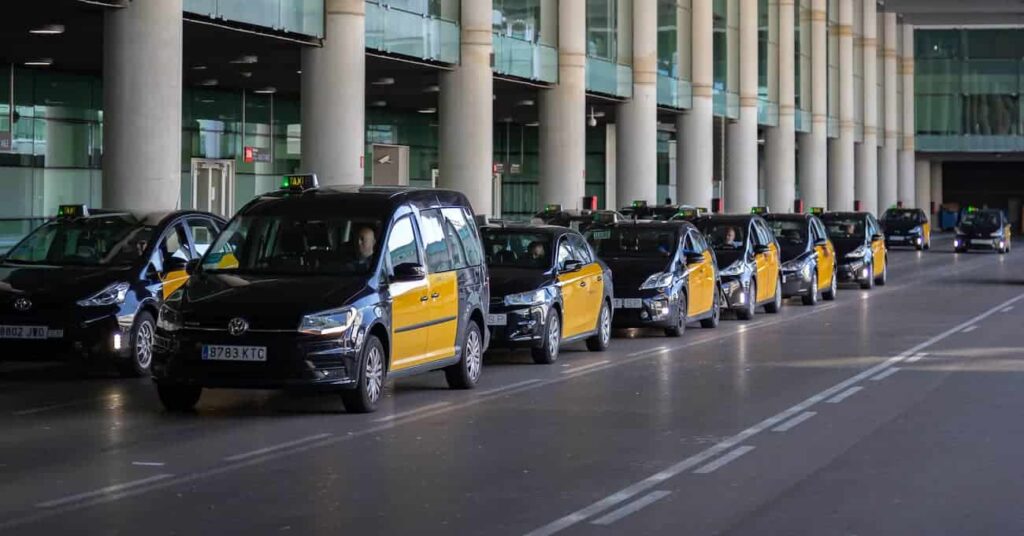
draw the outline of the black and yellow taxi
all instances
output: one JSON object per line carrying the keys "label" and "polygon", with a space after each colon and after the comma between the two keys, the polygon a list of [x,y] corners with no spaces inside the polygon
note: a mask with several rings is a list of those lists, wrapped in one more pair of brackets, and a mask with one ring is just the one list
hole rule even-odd
{"label": "black and yellow taxi", "polygon": [[53,358],[70,359],[83,364],[111,361],[125,376],[137,376],[149,373],[158,310],[163,300],[187,281],[186,264],[201,257],[226,223],[222,219],[209,213],[186,211],[141,214],[128,211],[91,210],[85,205],[59,206],[59,215],[22,239],[0,261],[0,359],[39,360]]}
{"label": "black and yellow taxi", "polygon": [[1012,225],[1001,209],[978,209],[974,207],[968,207],[955,229],[954,248],[956,252],[963,253],[973,249],[983,249],[996,251],[1002,254],[1008,253],[1012,247]]}
{"label": "black and yellow taxi", "polygon": [[281,191],[257,197],[242,208],[199,262],[191,267],[191,280],[167,299],[159,313],[153,374],[161,401],[170,410],[193,409],[205,388],[310,389],[340,392],[344,405],[350,412],[371,412],[377,407],[386,378],[443,369],[450,387],[460,389],[474,388],[482,372],[482,356],[487,344],[486,320],[489,288],[479,237],[471,207],[464,195],[446,190],[356,186],[319,188],[314,176],[286,176]]}
{"label": "black and yellow taxi", "polygon": [[617,211],[609,210],[575,210],[563,209],[561,205],[547,205],[544,210],[535,214],[532,219],[533,223],[570,228],[583,234],[591,227],[597,225],[605,225],[623,221],[627,218]]}
{"label": "black and yellow taxi", "polygon": [[837,272],[840,282],[859,283],[862,289],[869,289],[876,285],[885,285],[887,281],[888,267],[888,253],[883,232],[876,218],[871,213],[855,212],[826,212],[820,217],[836,250]]}
{"label": "black and yellow taxi", "polygon": [[581,234],[570,229],[556,226],[499,225],[483,227],[482,232],[483,246],[491,284],[491,301],[487,320],[494,346],[530,347],[535,363],[550,364],[557,360],[561,346],[572,341],[585,340],[589,351],[607,350],[611,336],[613,309],[613,289],[612,272],[594,253]]}
{"label": "black and yellow taxi", "polygon": [[902,246],[914,247],[917,251],[930,249],[931,239],[931,227],[929,219],[924,210],[920,209],[902,208],[897,207],[886,210],[881,216],[880,223],[883,230],[887,247]]}
{"label": "black and yellow taxi", "polygon": [[598,256],[608,265],[615,277],[613,326],[619,328],[661,328],[670,337],[681,336],[689,322],[699,321],[703,327],[713,328],[719,325],[721,298],[718,273],[713,252],[708,248],[702,236],[693,225],[686,222],[646,222],[627,222],[592,229],[585,235]]}
{"label": "black and yellow taxi", "polygon": [[834,300],[837,292],[836,257],[835,249],[822,222],[813,214],[764,214],[763,217],[772,231],[780,248],[782,265],[783,293],[784,298],[800,297],[804,305],[816,305],[821,297],[827,300]]}
{"label": "black and yellow taxi", "polygon": [[753,318],[757,308],[763,306],[767,313],[779,313],[783,304],[781,254],[780,247],[767,223],[759,214],[767,212],[756,207],[751,214],[725,215],[709,215],[698,217],[694,222],[716,255],[726,307],[735,312],[739,319],[746,320]]}
{"label": "black and yellow taxi", "polygon": [[625,218],[635,220],[643,220],[666,221],[672,219],[679,211],[681,207],[673,204],[655,205],[650,205],[647,201],[641,200],[631,202],[630,206],[622,207],[619,211]]}

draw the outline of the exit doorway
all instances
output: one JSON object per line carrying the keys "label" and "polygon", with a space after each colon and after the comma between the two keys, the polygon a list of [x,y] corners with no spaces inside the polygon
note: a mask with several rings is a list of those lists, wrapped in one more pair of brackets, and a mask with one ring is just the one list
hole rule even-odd
{"label": "exit doorway", "polygon": [[234,212],[235,176],[235,164],[234,160],[192,159],[191,209],[210,212],[229,219]]}

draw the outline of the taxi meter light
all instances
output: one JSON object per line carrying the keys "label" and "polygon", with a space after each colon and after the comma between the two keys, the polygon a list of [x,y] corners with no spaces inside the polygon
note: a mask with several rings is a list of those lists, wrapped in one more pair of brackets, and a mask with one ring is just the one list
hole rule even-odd
{"label": "taxi meter light", "polygon": [[79,204],[75,205],[60,205],[58,209],[58,218],[77,218],[88,217],[89,215],[88,207],[83,204]]}
{"label": "taxi meter light", "polygon": [[550,213],[553,212],[561,212],[563,207],[559,204],[549,204],[545,206],[545,211]]}
{"label": "taxi meter light", "polygon": [[298,174],[296,175],[287,175],[282,180],[281,189],[291,191],[303,191],[318,188],[318,180],[316,174]]}
{"label": "taxi meter light", "polygon": [[636,209],[637,208],[646,208],[648,204],[646,200],[636,200],[632,202],[632,207]]}
{"label": "taxi meter light", "polygon": [[757,215],[762,215],[770,213],[768,207],[762,206],[758,206],[756,207],[752,207],[751,212],[752,214]]}
{"label": "taxi meter light", "polygon": [[825,211],[823,207],[811,207],[809,212],[813,215],[817,216],[821,216]]}

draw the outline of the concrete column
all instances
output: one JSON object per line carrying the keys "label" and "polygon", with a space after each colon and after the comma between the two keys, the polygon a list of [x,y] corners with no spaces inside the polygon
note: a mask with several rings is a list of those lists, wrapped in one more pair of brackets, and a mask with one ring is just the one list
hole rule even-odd
{"label": "concrete column", "polygon": [[931,169],[932,165],[930,160],[922,158],[916,160],[915,179],[915,196],[914,207],[923,209],[926,213],[930,210],[931,194]]}
{"label": "concrete column", "polygon": [[691,109],[677,117],[678,140],[677,145],[677,198],[679,203],[710,208],[713,195],[714,162],[713,71],[714,48],[713,39],[713,0],[692,0],[692,19],[690,31],[692,38],[692,90],[693,100]]}
{"label": "concrete column", "polygon": [[779,0],[775,6],[778,11],[778,103],[779,109],[778,126],[768,129],[766,136],[766,177],[767,203],[771,210],[778,212],[791,212],[796,197],[795,108],[795,72],[794,65],[795,55],[794,0]]}
{"label": "concrete column", "polygon": [[304,47],[301,53],[302,170],[317,174],[322,185],[362,185],[364,181],[365,133],[365,3],[361,0],[327,0],[325,4],[325,35],[323,47]]}
{"label": "concrete column", "polygon": [[900,75],[903,81],[902,105],[900,113],[901,121],[901,141],[899,153],[898,186],[898,197],[908,207],[912,206],[915,201],[915,132],[914,81],[914,28],[909,25],[902,25],[900,31],[900,38],[902,42],[902,56],[900,60]]}
{"label": "concrete column", "polygon": [[864,71],[863,78],[863,141],[857,148],[856,160],[855,197],[861,201],[862,211],[878,214],[881,212],[878,206],[878,75],[877,71],[878,61],[877,49],[878,45],[877,34],[877,2],[873,0],[863,0],[863,30],[862,47]]}
{"label": "concrete column", "polygon": [[853,51],[853,0],[838,0],[839,10],[838,16],[839,80],[839,138],[833,141],[833,158],[830,163],[829,188],[829,209],[835,211],[846,211],[853,210],[855,190],[854,183],[855,160],[854,156],[855,134],[854,82],[853,69],[854,58]]}
{"label": "concrete column", "polygon": [[182,0],[132,2],[120,9],[109,9],[104,12],[103,61],[104,150],[103,161],[103,206],[107,208],[131,209],[143,212],[174,209],[179,205],[181,176],[183,24],[182,19]]}
{"label": "concrete column", "polygon": [[636,200],[645,200],[652,204],[658,204],[657,193],[657,42],[658,27],[657,6],[655,2],[635,2],[633,6],[632,21],[633,53],[633,97],[618,106],[617,115],[617,200],[624,202]]}
{"label": "concrete column", "polygon": [[828,200],[828,140],[827,136],[828,106],[827,0],[812,0],[811,9],[811,107],[812,120],[811,132],[799,136],[800,147],[799,160],[802,196],[807,207],[826,207]]}
{"label": "concrete column", "polygon": [[883,211],[896,205],[898,197],[898,164],[899,124],[900,126],[898,95],[897,42],[898,34],[896,13],[886,12],[882,14],[884,30],[882,42],[883,48],[883,68],[884,142],[881,153],[881,161],[879,167],[879,210]]}
{"label": "concrete column", "polygon": [[586,11],[585,0],[561,0],[558,5],[559,19],[559,84],[548,90],[541,90],[540,101],[540,194],[543,203],[558,203],[567,209],[581,206],[585,180],[585,139],[586,131],[585,58],[586,37],[585,33]]}
{"label": "concrete column", "polygon": [[[943,192],[943,166],[941,161],[932,162],[930,181],[931,185],[930,192],[931,202],[934,206],[935,212],[931,214],[933,225],[933,229],[937,229],[937,215],[944,201]],[[929,210],[927,207],[925,210]]]}
{"label": "concrete column", "polygon": [[493,158],[493,76],[490,60],[492,49],[492,2],[488,0],[461,2],[461,62],[455,69],[440,73],[439,118],[439,187],[463,192],[468,198],[477,214],[494,214],[497,207],[492,207],[493,182],[491,177]]}
{"label": "concrete column", "polygon": [[757,2],[749,1],[740,5],[738,34],[739,46],[739,80],[740,96],[739,119],[727,126],[727,174],[725,186],[725,208],[727,212],[747,212],[758,203],[758,148],[757,144],[758,130],[757,118],[758,90],[758,19]]}

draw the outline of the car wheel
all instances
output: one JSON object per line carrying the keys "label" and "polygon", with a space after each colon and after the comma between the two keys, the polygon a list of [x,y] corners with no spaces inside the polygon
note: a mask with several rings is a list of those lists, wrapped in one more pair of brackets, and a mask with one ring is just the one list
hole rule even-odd
{"label": "car wheel", "polygon": [[130,344],[131,354],[127,360],[120,362],[119,369],[122,375],[126,377],[141,377],[149,374],[154,350],[155,322],[152,314],[146,311],[142,311],[137,314],[130,336]]}
{"label": "car wheel", "polygon": [[680,337],[685,333],[687,317],[686,316],[686,312],[688,307],[685,295],[680,295],[678,302],[678,308],[675,325],[671,327],[665,328],[664,332],[666,336],[675,338]]}
{"label": "car wheel", "polygon": [[607,301],[605,301],[602,306],[599,318],[598,332],[586,340],[586,344],[589,351],[596,352],[601,352],[607,350],[610,344],[612,325],[612,313]]}
{"label": "car wheel", "polygon": [[875,281],[878,286],[885,286],[887,283],[887,261],[883,266],[882,274],[878,277]]}
{"label": "car wheel", "polygon": [[744,308],[737,310],[737,318],[741,320],[751,320],[755,315],[756,310],[757,286],[755,280],[751,280],[751,283],[747,290],[745,304]]}
{"label": "car wheel", "polygon": [[557,361],[560,349],[561,333],[561,326],[559,314],[554,308],[551,308],[548,313],[543,339],[542,346],[531,348],[531,352],[534,362],[538,364],[551,364]]}
{"label": "car wheel", "polygon": [[721,314],[721,298],[722,294],[720,288],[716,287],[713,302],[713,308],[711,316],[708,318],[701,320],[701,324],[702,328],[712,329],[717,328],[720,322]]}
{"label": "car wheel", "polygon": [[167,411],[176,412],[186,412],[193,411],[201,397],[202,393],[202,388],[193,386],[158,384],[157,389],[158,395],[161,402]]}
{"label": "car wheel", "polygon": [[773,301],[765,305],[765,311],[771,314],[775,314],[780,312],[783,305],[781,279],[781,275],[779,275],[777,281],[776,290],[774,296]]}
{"label": "car wheel", "polygon": [[383,345],[375,335],[369,335],[365,340],[360,374],[355,388],[342,391],[341,396],[344,407],[350,413],[370,413],[375,411],[382,395],[385,376],[385,366],[386,360]]}
{"label": "car wheel", "polygon": [[482,373],[482,363],[483,341],[479,325],[471,320],[467,326],[462,352],[462,357],[458,363],[445,369],[446,380],[451,389],[471,389],[475,387]]}
{"label": "car wheel", "polygon": [[869,290],[873,288],[875,281],[873,273],[873,265],[868,263],[867,267],[867,271],[869,275],[867,279],[861,282],[860,285],[862,289]]}
{"label": "car wheel", "polygon": [[827,301],[831,301],[835,300],[837,293],[837,288],[838,284],[836,271],[834,270],[832,275],[831,282],[830,286],[828,290],[822,294],[823,299]]}
{"label": "car wheel", "polygon": [[807,306],[813,306],[818,303],[819,295],[818,285],[819,283],[816,269],[815,267],[815,272],[812,276],[811,285],[808,294],[803,296],[802,299],[803,304]]}

